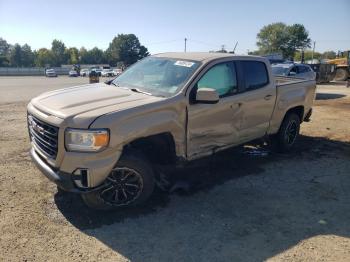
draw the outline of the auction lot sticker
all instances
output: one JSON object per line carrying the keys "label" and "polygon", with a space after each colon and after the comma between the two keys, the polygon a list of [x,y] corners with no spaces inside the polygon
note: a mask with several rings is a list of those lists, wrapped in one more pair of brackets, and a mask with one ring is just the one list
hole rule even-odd
{"label": "auction lot sticker", "polygon": [[174,65],[186,67],[192,67],[194,63],[193,62],[185,61],[176,61],[174,64]]}

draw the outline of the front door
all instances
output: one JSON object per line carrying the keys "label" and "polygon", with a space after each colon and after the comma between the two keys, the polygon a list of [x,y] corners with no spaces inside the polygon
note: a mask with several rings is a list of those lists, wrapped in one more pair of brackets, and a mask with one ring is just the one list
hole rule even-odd
{"label": "front door", "polygon": [[206,71],[197,83],[191,93],[201,88],[211,88],[216,90],[220,98],[218,103],[214,104],[203,104],[192,101],[188,107],[187,155],[189,159],[192,159],[211,154],[216,150],[220,148],[239,143],[239,130],[242,117],[238,92],[238,84],[235,64],[232,62],[222,62],[214,65]]}

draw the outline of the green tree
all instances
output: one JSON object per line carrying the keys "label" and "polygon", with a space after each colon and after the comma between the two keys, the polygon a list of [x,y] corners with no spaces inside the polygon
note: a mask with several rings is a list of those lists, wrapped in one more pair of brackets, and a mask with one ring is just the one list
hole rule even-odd
{"label": "green tree", "polygon": [[16,43],[13,47],[11,47],[9,55],[9,61],[11,66],[16,67],[20,67],[22,64],[22,49],[20,45]]}
{"label": "green tree", "polygon": [[10,46],[5,39],[1,38],[0,39],[0,66],[8,66],[9,62],[8,56],[9,58],[9,52]]}
{"label": "green tree", "polygon": [[55,39],[56,40],[53,40],[51,49],[52,55],[52,60],[53,66],[60,66],[63,64],[67,63],[68,57],[66,51],[65,53],[66,48],[63,42],[59,40]]}
{"label": "green tree", "polygon": [[88,50],[82,46],[79,51],[80,63],[83,64],[102,64],[106,62],[103,50],[100,49],[96,47],[92,48],[94,49]]}
{"label": "green tree", "polygon": [[285,50],[289,53],[287,54],[289,57],[293,57],[295,52],[298,50],[302,50],[306,48],[311,46],[311,40],[308,36],[308,33],[304,26],[300,24],[294,24],[292,25],[287,27],[288,33],[288,41],[287,50]]}
{"label": "green tree", "polygon": [[88,51],[87,54],[89,64],[103,64],[104,62],[104,54],[103,50],[100,49],[96,47],[94,47],[94,48]]}
{"label": "green tree", "polygon": [[322,54],[322,58],[325,59],[332,59],[336,58],[336,52],[334,51],[326,51]]}
{"label": "green tree", "polygon": [[[305,61],[310,60],[313,58],[314,59],[318,59],[318,60],[322,58],[322,54],[318,52],[314,52],[314,53],[312,57],[312,50],[305,50],[304,53],[304,59]],[[294,55],[294,61],[301,61],[301,51],[296,51]]]}
{"label": "green tree", "polygon": [[52,66],[53,64],[53,56],[51,50],[49,50],[45,48],[42,48],[37,51],[36,52],[35,65],[39,67],[45,67]]}
{"label": "green tree", "polygon": [[21,56],[21,65],[25,67],[30,67],[34,65],[34,54],[31,48],[28,44],[24,44],[21,48],[22,53]]}
{"label": "green tree", "polygon": [[0,55],[7,55],[9,51],[10,45],[8,44],[6,40],[0,37]]}
{"label": "green tree", "polygon": [[311,40],[308,36],[308,33],[303,25],[299,24],[296,24],[289,26],[283,23],[273,23],[263,27],[260,31],[257,36],[257,45],[261,54],[281,53],[283,57],[288,58],[294,57],[294,53],[299,49],[304,49],[310,46]]}
{"label": "green tree", "polygon": [[88,61],[87,53],[88,55],[88,52],[86,48],[85,47],[81,47],[79,50],[79,63],[84,64],[88,64],[87,59]]}
{"label": "green tree", "polygon": [[147,48],[141,45],[138,38],[133,34],[118,34],[118,36],[113,39],[106,51],[106,57],[108,61],[112,66],[116,66],[118,62],[123,62],[124,65],[128,66],[145,57],[149,55]]}
{"label": "green tree", "polygon": [[70,64],[78,64],[79,62],[79,50],[77,48],[73,47],[72,48],[66,49],[65,52],[65,57],[67,57],[68,58],[67,63]]}

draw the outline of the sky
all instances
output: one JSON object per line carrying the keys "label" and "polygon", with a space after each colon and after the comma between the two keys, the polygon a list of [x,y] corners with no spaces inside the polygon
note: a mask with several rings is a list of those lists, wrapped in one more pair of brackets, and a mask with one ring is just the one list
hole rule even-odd
{"label": "sky", "polygon": [[134,33],[139,39],[141,44],[145,45],[151,54],[170,51],[184,51],[184,38],[187,38],[187,51],[200,51],[219,50],[223,44],[228,51],[232,50],[237,42],[236,54],[245,54],[256,49],[256,35],[263,26],[275,22],[283,22],[289,25],[296,23],[302,23],[308,31],[311,39],[316,42],[316,51],[321,52],[329,50],[350,50],[350,0],[260,0],[175,0],[171,1],[165,0],[112,0],[92,1],[66,0],[52,1],[0,0],[0,36],[10,43],[28,44],[35,50],[43,47],[50,48],[53,39],[63,40],[67,47],[85,47],[89,49],[96,46],[105,50],[115,35],[122,33]]}

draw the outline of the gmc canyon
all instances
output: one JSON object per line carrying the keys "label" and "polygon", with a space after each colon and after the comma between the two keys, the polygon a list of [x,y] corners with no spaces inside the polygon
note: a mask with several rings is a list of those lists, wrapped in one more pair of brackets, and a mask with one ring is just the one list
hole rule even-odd
{"label": "gmc canyon", "polygon": [[276,144],[280,151],[287,151],[294,145],[299,133],[300,124],[311,116],[316,84],[314,80],[305,80],[287,77],[273,77],[268,59],[255,56],[244,56],[216,53],[162,53],[145,58],[132,66],[115,79],[106,83],[89,84],[45,93],[31,100],[28,106],[28,126],[31,143],[30,153],[34,162],[44,175],[64,190],[79,193],[88,206],[98,209],[110,209],[141,204],[149,198],[153,191],[157,181],[156,164],[177,165],[259,138],[268,137]]}

